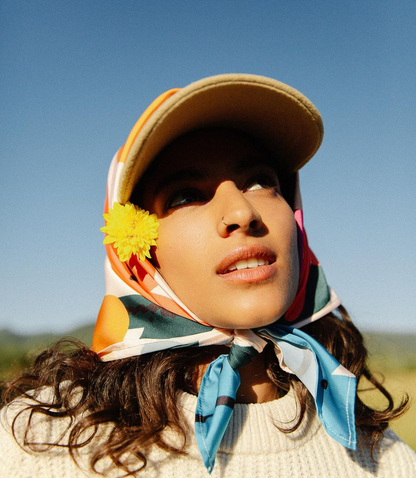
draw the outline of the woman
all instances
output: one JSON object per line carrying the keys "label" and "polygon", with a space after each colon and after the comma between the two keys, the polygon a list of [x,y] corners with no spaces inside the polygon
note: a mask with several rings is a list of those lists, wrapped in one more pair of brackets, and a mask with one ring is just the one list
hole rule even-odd
{"label": "woman", "polygon": [[[82,346],[68,352],[55,346],[37,359],[33,370],[10,385],[7,400],[12,402],[2,412],[3,467],[10,476],[93,476],[92,469],[107,476],[206,476],[206,470],[214,476],[411,476],[416,474],[416,455],[387,428],[389,421],[403,413],[408,400],[395,409],[390,395],[367,370],[364,342],[334,292],[328,287],[319,263],[309,248],[303,224],[297,171],[315,154],[322,140],[323,130],[320,114],[307,98],[288,86],[271,79],[250,75],[222,75],[201,80],[179,90],[171,90],[155,100],[141,117],[110,166],[105,213],[106,293],[94,333],[93,352]],[[390,402],[384,411],[371,410],[356,395],[356,379],[367,377]],[[33,453],[23,453],[16,442]]]}

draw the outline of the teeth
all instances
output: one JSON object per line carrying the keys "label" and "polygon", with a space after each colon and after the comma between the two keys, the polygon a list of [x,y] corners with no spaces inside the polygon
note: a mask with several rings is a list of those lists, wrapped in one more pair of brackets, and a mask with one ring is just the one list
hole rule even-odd
{"label": "teeth", "polygon": [[230,266],[227,270],[230,271],[246,269],[254,268],[260,266],[269,264],[269,262],[263,259],[251,258],[247,260],[242,260],[238,261]]}
{"label": "teeth", "polygon": [[237,269],[237,270],[246,269],[248,266],[248,262],[246,260],[242,260],[240,261],[239,261],[235,264]]}

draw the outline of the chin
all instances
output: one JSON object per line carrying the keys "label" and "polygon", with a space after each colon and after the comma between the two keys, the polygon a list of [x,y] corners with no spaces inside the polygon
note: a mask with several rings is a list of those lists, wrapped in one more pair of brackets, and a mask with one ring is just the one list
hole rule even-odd
{"label": "chin", "polygon": [[257,309],[255,314],[247,314],[247,311],[243,312],[237,315],[235,313],[228,317],[229,318],[220,317],[216,320],[212,320],[208,322],[215,327],[229,329],[250,329],[257,328],[269,325],[273,323],[280,318],[284,314],[287,309],[283,311],[279,311],[272,313],[259,314],[259,312]]}
{"label": "chin", "polygon": [[244,291],[233,296],[229,294],[221,297],[217,294],[212,295],[218,298],[216,302],[210,301],[200,301],[194,304],[187,304],[190,309],[204,322],[218,328],[233,329],[251,329],[270,325],[284,315],[292,303],[296,295],[296,290],[295,287],[286,291],[281,290],[276,292],[276,289],[269,291]]}

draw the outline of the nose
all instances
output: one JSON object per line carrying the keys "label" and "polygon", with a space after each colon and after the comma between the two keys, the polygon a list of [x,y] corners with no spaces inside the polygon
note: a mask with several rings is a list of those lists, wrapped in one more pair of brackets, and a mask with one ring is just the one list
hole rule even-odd
{"label": "nose", "polygon": [[217,208],[216,214],[217,220],[217,229],[221,237],[226,237],[234,231],[239,230],[246,233],[259,231],[263,225],[263,221],[259,212],[232,181],[224,181],[218,187],[215,194],[215,201]]}

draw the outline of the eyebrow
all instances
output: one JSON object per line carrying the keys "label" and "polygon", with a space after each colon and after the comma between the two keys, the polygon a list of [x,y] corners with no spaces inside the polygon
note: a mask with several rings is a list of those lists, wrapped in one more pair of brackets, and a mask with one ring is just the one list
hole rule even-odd
{"label": "eyebrow", "polygon": [[192,168],[183,169],[179,170],[168,176],[167,176],[157,183],[154,190],[154,196],[157,196],[162,190],[171,186],[172,184],[181,182],[182,181],[203,180],[205,176],[202,171]]}
{"label": "eyebrow", "polygon": [[252,155],[245,157],[240,160],[236,163],[236,169],[238,173],[243,173],[253,167],[253,168],[262,167],[266,166],[272,170],[277,174],[276,168],[273,163],[273,158],[266,156],[259,156]]}
{"label": "eyebrow", "polygon": [[[207,175],[203,170],[196,168],[189,167],[177,171],[167,176],[157,183],[154,189],[154,196],[156,196],[164,189],[169,187],[173,184],[185,181],[201,181],[205,179]],[[272,163],[272,159],[264,156],[258,157],[252,155],[243,158],[237,161],[235,167],[237,174],[241,174],[253,168],[260,168],[265,166],[269,168],[278,175]]]}

